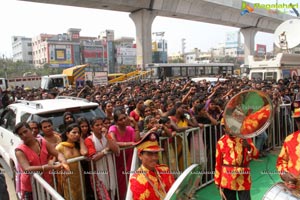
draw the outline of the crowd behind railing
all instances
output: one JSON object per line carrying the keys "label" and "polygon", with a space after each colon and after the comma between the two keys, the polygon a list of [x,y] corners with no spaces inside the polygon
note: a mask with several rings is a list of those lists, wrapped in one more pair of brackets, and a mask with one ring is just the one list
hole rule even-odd
{"label": "crowd behind railing", "polygon": [[[185,170],[190,164],[199,164],[202,170],[201,172],[203,176],[201,184],[198,188],[202,188],[213,182],[214,170],[214,160],[215,146],[211,141],[217,141],[222,134],[222,130],[219,125],[210,125],[206,124],[203,128],[192,128],[181,133],[177,133],[172,142],[169,142],[170,137],[160,137],[160,144],[164,147],[165,151],[160,156],[160,163],[167,163],[175,177],[179,177],[182,173],[178,166],[178,160],[173,158],[178,156],[177,148],[172,148],[177,146],[177,142],[176,137],[183,137],[182,143],[184,151],[184,166],[182,170]],[[265,149],[267,150],[275,148],[280,146],[288,132],[284,131],[286,127],[286,123],[289,123],[289,119],[284,115],[285,109],[289,109],[290,105],[283,105],[280,110],[277,116],[274,117],[270,126],[267,130],[268,135],[268,139],[265,144]],[[35,175],[33,179],[34,183],[38,189],[36,189],[36,199],[64,199],[56,192],[57,188],[52,189],[44,180],[43,182],[39,175]],[[79,158],[67,160],[69,162],[79,162],[87,159],[84,157],[77,157]],[[108,173],[106,172],[99,172],[92,168],[90,172],[82,171],[83,174],[96,173]],[[137,169],[137,164],[132,170],[123,173],[127,173],[126,186],[128,186],[128,180],[130,173],[133,169]],[[117,185],[114,198],[119,199],[119,191]],[[114,166],[115,164],[115,160],[119,158],[114,156]],[[82,187],[84,183],[82,182],[78,185]],[[119,177],[112,177],[117,181]],[[83,190],[81,195],[85,195],[84,190]],[[94,191],[94,197],[98,196]],[[277,120],[282,123],[276,123]],[[293,127],[291,127],[291,131],[293,131]],[[216,132],[220,129],[220,133]],[[279,118],[276,120],[275,117]],[[93,184],[94,186],[94,179]]]}
{"label": "crowd behind railing", "polygon": [[[200,164],[203,171],[203,177],[200,187],[203,187],[213,181],[216,147],[216,143],[222,135],[222,128],[220,123],[225,106],[229,99],[240,91],[252,89],[261,90],[268,94],[273,103],[274,111],[271,124],[266,131],[267,139],[263,141],[261,156],[265,156],[266,151],[281,145],[286,136],[294,130],[294,123],[291,116],[299,95],[298,89],[300,84],[299,80],[281,80],[277,82],[231,78],[227,81],[212,83],[204,81],[196,83],[186,79],[181,79],[156,82],[152,81],[124,83],[107,86],[86,86],[77,90],[73,89],[46,91],[35,89],[26,91],[21,87],[11,91],[1,91],[3,108],[17,99],[35,100],[39,99],[54,98],[58,95],[82,97],[90,101],[97,102],[106,114],[106,119],[102,119],[98,129],[107,139],[115,141],[119,148],[117,152],[111,152],[109,148],[105,148],[98,152],[95,146],[100,159],[106,159],[111,156],[111,161],[105,160],[107,166],[98,172],[94,157],[88,154],[84,157],[80,157],[67,161],[71,163],[78,162],[87,166],[83,167],[78,163],[78,171],[85,176],[80,176],[80,183],[76,183],[77,188],[82,188],[81,193],[82,199],[125,199],[129,176],[132,172],[130,166],[132,158],[132,153],[133,144],[146,133],[150,131],[156,132],[160,137],[160,145],[166,150],[160,154],[160,162],[168,165],[176,178],[189,166],[194,163]],[[56,185],[58,176],[53,172],[54,190],[50,189],[48,184],[37,174],[33,175],[33,199],[61,199],[64,195],[60,185]],[[131,127],[132,137],[124,140],[118,131],[126,126]],[[39,125],[43,134],[47,136],[47,132],[43,126],[48,121],[42,121]],[[65,181],[67,190],[71,191],[70,181]],[[89,130],[89,134],[94,133],[96,129]],[[68,180],[68,175],[64,174],[63,179]],[[126,128],[123,133],[129,134]],[[62,141],[57,138],[56,144]],[[81,126],[81,136],[84,129]],[[113,132],[112,136],[106,136]],[[100,182],[94,179],[99,178]],[[90,122],[86,122],[88,127]],[[101,197],[104,193],[108,194]],[[89,179],[90,183],[85,180]],[[72,199],[71,195],[68,199]]]}

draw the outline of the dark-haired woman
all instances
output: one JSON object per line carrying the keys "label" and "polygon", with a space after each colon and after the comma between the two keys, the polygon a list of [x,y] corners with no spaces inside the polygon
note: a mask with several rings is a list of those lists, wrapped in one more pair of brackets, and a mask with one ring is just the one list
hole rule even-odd
{"label": "dark-haired woman", "polygon": [[[183,132],[191,127],[195,126],[191,120],[190,118],[189,120],[190,115],[187,115],[187,107],[185,104],[178,102],[180,103],[176,103],[173,109],[174,110],[171,110],[169,118],[171,119],[171,124],[174,129],[178,132]],[[182,137],[178,136],[176,136],[177,142],[177,148],[178,162],[179,170],[182,171],[184,170],[183,149],[185,147],[181,144],[183,144]],[[188,143],[185,144],[187,155],[187,166],[191,165],[191,161],[190,152],[188,148]]]}
{"label": "dark-haired woman", "polygon": [[[92,160],[94,165],[93,169],[100,173],[94,174],[94,177],[90,177],[90,179],[95,180],[96,190],[97,195],[99,200],[106,200],[110,199],[110,195],[113,200],[115,195],[116,189],[115,170],[113,164],[113,159],[111,154],[107,154],[110,149],[113,153],[119,153],[119,149],[118,146],[111,136],[106,135],[102,134],[103,122],[103,118],[97,117],[93,119],[92,118],[91,123],[92,135],[91,135],[85,139],[85,143],[87,147],[88,151],[88,155]],[[91,181],[92,187],[94,187],[93,181]]]}
{"label": "dark-haired woman", "polygon": [[102,104],[102,109],[105,113],[106,114],[106,118],[110,120],[110,122],[113,122],[113,105],[111,101],[107,101]]}
{"label": "dark-haired woman", "polygon": [[[119,146],[120,147],[129,147],[131,146],[140,139],[139,131],[137,126],[137,124],[135,128],[130,127],[132,126],[127,126],[127,120],[128,117],[123,110],[114,110],[114,119],[115,125],[110,126],[109,130],[108,131],[108,136],[112,138]],[[133,154],[133,150],[132,148],[124,150],[125,154],[124,155],[121,151],[120,157],[116,160],[116,164],[118,183],[120,198],[122,200],[126,199],[125,198],[127,188],[126,185],[126,172],[130,171],[131,163]],[[126,165],[124,165],[124,164],[124,159],[126,163]]]}
{"label": "dark-haired woman", "polygon": [[[65,131],[62,135],[62,142],[56,146],[56,150],[63,154],[66,159],[68,159],[87,155],[87,149],[84,143],[84,141],[81,137],[81,129],[77,123],[73,123],[68,126]],[[69,163],[70,169],[72,173],[68,174],[64,177],[63,173],[59,174],[61,183],[59,184],[62,188],[63,193],[65,200],[74,199],[78,200],[85,199],[84,194],[82,190],[84,182],[84,180],[81,184],[81,180],[83,180],[83,174],[80,167],[80,162],[73,162]],[[69,194],[69,187],[71,192]],[[67,186],[70,184],[70,187]]]}
{"label": "dark-haired woman", "polygon": [[[81,138],[85,139],[84,140],[91,135],[91,129],[90,124],[87,118],[83,117],[79,117],[78,119],[77,117],[77,122],[80,127],[81,131]],[[91,181],[90,179],[90,175],[87,173],[84,174],[85,180],[85,185],[86,199],[89,200],[94,200],[94,194],[92,189],[90,186]],[[89,160],[82,160],[81,162],[82,168],[85,172],[89,171]]]}
{"label": "dark-haired woman", "polygon": [[138,122],[142,119],[140,118],[143,118],[144,112],[144,100],[142,98],[138,98],[136,102],[136,106],[134,110],[130,112],[130,117],[131,117],[137,122]]}
{"label": "dark-haired woman", "polygon": [[66,127],[70,124],[75,123],[75,118],[71,112],[65,112],[63,115],[63,124],[60,125],[59,128],[60,133],[64,133],[66,129]]}
{"label": "dark-haired woman", "polygon": [[85,139],[89,136],[91,135],[91,130],[90,125],[88,119],[87,119],[84,117],[80,117],[77,119],[77,123],[80,127],[81,131],[81,136],[84,140]]}
{"label": "dark-haired woman", "polygon": [[170,118],[166,117],[161,117],[158,123],[163,125],[164,129],[168,129],[168,131],[166,131],[167,134],[170,138],[167,139],[162,143],[164,151],[162,153],[162,162],[163,164],[167,164],[170,167],[171,171],[176,171],[177,169],[175,151],[174,140],[173,136],[174,138],[176,135],[176,131],[172,129],[171,122]]}

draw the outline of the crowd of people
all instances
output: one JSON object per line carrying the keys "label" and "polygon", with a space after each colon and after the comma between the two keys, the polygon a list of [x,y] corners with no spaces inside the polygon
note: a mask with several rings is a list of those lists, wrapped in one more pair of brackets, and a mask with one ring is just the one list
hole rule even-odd
{"label": "crowd of people", "polygon": [[[203,128],[205,124],[217,125],[221,121],[223,112],[228,101],[235,95],[241,91],[254,89],[263,91],[270,97],[275,110],[282,104],[288,104],[300,100],[300,80],[293,80],[266,81],[229,78],[225,81],[209,82],[204,80],[197,83],[187,79],[155,81],[149,80],[145,81],[122,83],[104,86],[93,86],[89,85],[76,89],[55,89],[48,91],[37,89],[26,90],[22,87],[17,87],[12,90],[0,90],[1,104],[3,108],[18,100],[34,100],[55,98],[57,95],[82,97],[90,101],[98,103],[100,108],[105,112],[106,118],[95,118],[90,121],[84,118],[75,119],[71,112],[63,115],[64,122],[59,128],[59,132],[54,131],[51,119],[45,119],[40,122],[19,123],[16,127],[15,133],[19,135],[23,142],[16,150],[16,155],[22,172],[28,172],[37,171],[42,173],[45,179],[50,170],[62,171],[56,177],[58,191],[67,199],[74,199],[93,198],[94,190],[90,189],[96,187],[96,194],[98,199],[114,199],[116,195],[116,185],[118,185],[120,199],[125,199],[127,189],[126,180],[126,174],[130,169],[133,152],[132,148],[125,149],[125,154],[120,153],[121,148],[137,146],[139,150],[139,157],[142,162],[141,170],[145,171],[152,170],[170,170],[161,166],[147,166],[150,158],[156,163],[159,149],[149,150],[140,144],[149,140],[149,133],[155,133],[158,137],[162,136],[171,138],[166,142],[172,143],[172,138],[176,137],[177,143],[176,147],[168,148],[167,151],[173,151],[172,148],[177,148],[177,157],[169,152],[171,162],[179,161],[177,167],[180,171],[184,171],[183,158],[183,146],[176,134],[194,127]],[[250,141],[245,144],[240,138],[222,137],[223,143],[237,143],[243,148],[247,148],[253,158],[260,156],[265,156],[263,144],[265,143],[266,137],[255,146]],[[154,194],[148,195],[146,199],[161,199],[174,181],[172,176],[166,178],[169,180],[161,189],[158,185],[165,179],[154,174],[149,174],[156,179]],[[79,172],[78,163],[67,164],[65,160],[83,155],[89,158],[93,166],[89,165],[87,161],[80,162],[83,170],[89,171],[93,169],[109,172],[89,175]],[[21,173],[21,189],[24,199],[31,199],[32,195],[27,173]],[[236,190],[236,188],[226,188],[231,184],[222,182],[222,177],[217,177],[216,184],[221,188]],[[218,154],[223,151],[218,141],[214,141],[217,155],[214,161],[221,159]],[[113,160],[109,151],[118,156],[116,164],[116,175],[113,167]],[[141,191],[136,191],[140,187],[131,188],[134,194],[134,199],[142,199],[138,196]],[[80,190],[78,186],[80,179],[85,179],[85,187]],[[67,186],[66,179],[71,181],[70,192]],[[249,165],[250,158],[245,158],[245,165]],[[131,184],[141,184],[132,179]],[[250,190],[250,183],[243,190]],[[225,191],[225,195],[232,195],[229,191]],[[188,157],[188,165],[192,162]],[[62,164],[54,164],[57,160]],[[248,197],[250,193],[242,194]],[[154,187],[152,183],[147,187]],[[291,110],[287,114],[291,116]],[[147,181],[148,177],[142,177]],[[140,176],[136,175],[135,180]],[[166,160],[166,156],[161,159]],[[113,177],[117,177],[117,182]]]}

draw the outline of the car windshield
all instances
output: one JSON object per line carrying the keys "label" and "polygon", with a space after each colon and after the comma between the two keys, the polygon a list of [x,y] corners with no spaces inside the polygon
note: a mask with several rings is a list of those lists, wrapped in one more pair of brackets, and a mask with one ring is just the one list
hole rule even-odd
{"label": "car windshield", "polygon": [[55,112],[40,114],[33,115],[33,117],[32,119],[38,122],[39,122],[44,119],[51,119],[53,123],[53,127],[55,131],[59,132],[59,127],[62,123],[63,125],[63,116],[64,112],[69,111],[71,111],[75,118],[76,119],[80,117],[84,117],[86,118],[90,121],[92,118],[97,117],[105,117],[105,113],[97,107],[90,107],[88,108],[83,108],[68,110],[57,112]]}

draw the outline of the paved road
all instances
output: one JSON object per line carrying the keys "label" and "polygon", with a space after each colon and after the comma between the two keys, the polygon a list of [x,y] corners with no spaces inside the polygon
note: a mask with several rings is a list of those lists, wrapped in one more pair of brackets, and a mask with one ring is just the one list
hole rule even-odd
{"label": "paved road", "polygon": [[[17,200],[15,189],[12,181],[9,176],[5,173],[4,172],[5,177],[8,190],[9,196],[10,196],[10,200]],[[0,171],[4,171],[1,167],[0,170]]]}

